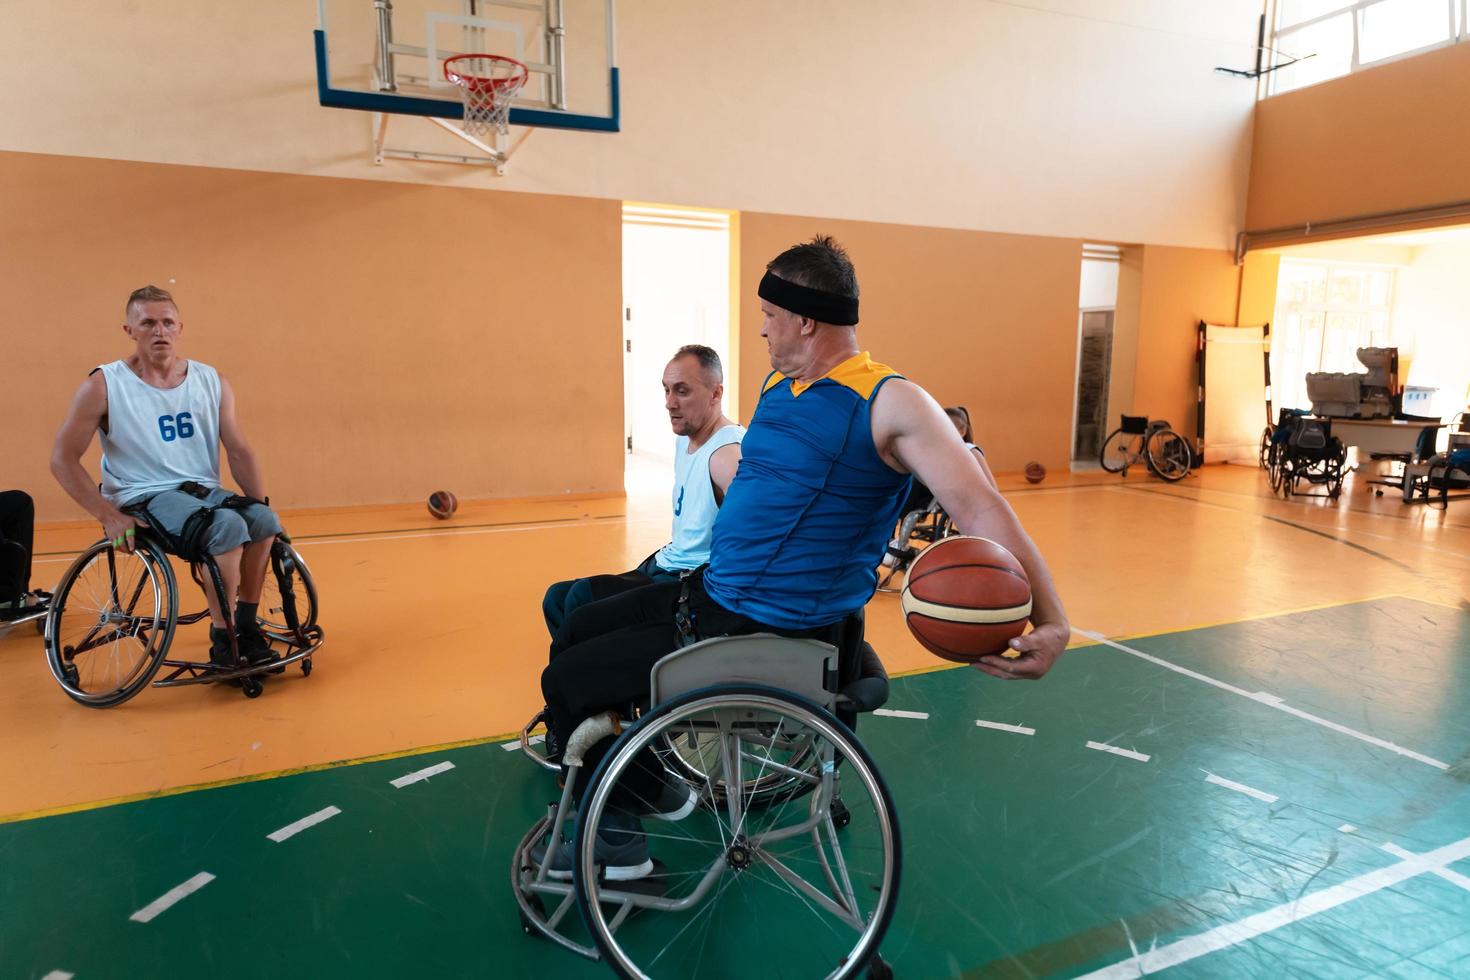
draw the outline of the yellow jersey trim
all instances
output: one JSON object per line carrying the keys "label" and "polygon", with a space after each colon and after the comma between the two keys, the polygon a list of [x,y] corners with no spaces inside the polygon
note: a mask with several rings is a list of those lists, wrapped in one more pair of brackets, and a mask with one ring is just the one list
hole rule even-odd
{"label": "yellow jersey trim", "polygon": [[[872,360],[868,351],[862,351],[838,364],[821,377],[809,382],[802,382],[793,379],[791,387],[793,397],[798,397],[819,380],[828,379],[849,388],[867,401],[884,379],[899,374],[893,368]],[[763,394],[786,377],[774,371],[766,383]]]}

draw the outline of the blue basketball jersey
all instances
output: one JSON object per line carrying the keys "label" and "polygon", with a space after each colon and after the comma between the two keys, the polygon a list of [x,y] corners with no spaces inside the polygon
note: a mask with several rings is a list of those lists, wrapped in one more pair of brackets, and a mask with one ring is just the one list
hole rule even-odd
{"label": "blue basketball jersey", "polygon": [[742,446],[742,461],[714,525],[711,562],[703,580],[708,594],[727,609],[782,629],[805,629],[828,625],[863,607],[876,589],[876,569],[899,515],[911,478],[890,468],[874,446],[869,412],[873,399],[886,381],[901,376],[863,351],[806,385],[773,372],[767,380]]}

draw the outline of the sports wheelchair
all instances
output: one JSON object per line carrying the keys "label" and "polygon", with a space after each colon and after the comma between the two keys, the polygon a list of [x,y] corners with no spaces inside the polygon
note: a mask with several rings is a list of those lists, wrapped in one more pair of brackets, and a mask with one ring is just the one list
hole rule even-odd
{"label": "sports wheelchair", "polygon": [[[1346,473],[1347,447],[1331,433],[1331,421],[1284,408],[1272,436],[1272,444],[1268,454],[1268,471],[1272,490],[1282,495],[1323,496],[1336,500],[1340,495]],[[1322,493],[1303,493],[1299,488],[1303,483],[1324,488]]]}
{"label": "sports wheelchair", "polygon": [[1415,460],[1405,466],[1403,489],[1405,502],[1413,502],[1416,498],[1428,503],[1437,503],[1443,510],[1453,500],[1470,498],[1470,412],[1457,415],[1448,427],[1448,446],[1445,452],[1433,452],[1433,444]]}
{"label": "sports wheelchair", "polygon": [[[165,548],[165,536],[151,528],[138,528],[131,554],[102,539],[88,548],[67,569],[55,589],[45,623],[45,643],[48,666],[65,693],[80,704],[101,709],[125,703],[147,685],[166,687],[225,682],[237,683],[249,699],[263,693],[262,675],[295,664],[308,676],[325,634],[317,621],[317,590],[308,568],[283,532],[273,541],[256,619],[271,646],[284,648],[281,659],[251,664],[241,657],[233,623],[228,630],[231,657],[228,664],[167,658],[176,628],[210,619],[208,609],[179,616],[179,587],[168,555],[173,554],[189,562],[192,579],[203,587],[212,587],[222,610],[233,609],[214,557],[184,548]],[[153,680],[160,668],[169,669],[164,678]]]}
{"label": "sports wheelchair", "polygon": [[1171,428],[1169,421],[1141,416],[1122,415],[1119,427],[1109,434],[1099,451],[1099,462],[1104,471],[1126,475],[1130,466],[1142,461],[1153,475],[1170,482],[1176,482],[1188,476],[1194,464],[1193,450],[1185,439]]}
{"label": "sports wheelchair", "polygon": [[[763,634],[707,639],[676,650],[653,665],[648,709],[626,728],[617,712],[585,720],[569,739],[562,758],[567,770],[560,796],[522,838],[514,853],[510,876],[523,930],[588,958],[603,959],[620,977],[765,975],[892,978],[877,950],[895,909],[901,868],[900,832],[891,796],[871,757],[842,720],[879,706],[887,699],[887,678],[867,675],[839,685],[839,663],[854,663],[850,629],[841,653],[828,643]],[[608,814],[630,813],[634,769],[649,758],[658,759],[660,779],[694,790],[699,805],[687,818],[644,832],[657,850],[651,874],[634,880],[609,880],[596,860],[596,831]],[[551,872],[552,854],[566,828],[573,828],[571,880],[560,880]],[[589,778],[583,757],[591,745],[622,731]],[[522,730],[522,750],[545,769],[561,770],[530,747],[538,715]],[[580,909],[585,936],[568,915],[574,904]],[[576,812],[574,787],[584,780],[581,813]],[[781,969],[772,971],[772,950],[780,950]]]}
{"label": "sports wheelchair", "polygon": [[892,539],[887,547],[879,575],[877,590],[886,593],[899,592],[902,586],[902,576],[924,548],[946,537],[957,534],[952,519],[924,485],[915,480]]}

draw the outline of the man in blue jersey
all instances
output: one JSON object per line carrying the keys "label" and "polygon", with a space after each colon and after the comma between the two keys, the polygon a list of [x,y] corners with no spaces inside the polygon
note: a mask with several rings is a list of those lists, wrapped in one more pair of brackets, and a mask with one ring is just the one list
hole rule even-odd
{"label": "man in blue jersey", "polygon": [[672,540],[631,571],[616,575],[602,575],[554,583],[543,598],[543,614],[553,639],[567,618],[579,607],[653,582],[675,580],[681,571],[697,568],[709,560],[712,527],[720,504],[737,470],[744,429],[722,414],[723,370],[718,353],[706,345],[686,345],[678,350],[665,369],[662,379],[666,407],[676,439]]}
{"label": "man in blue jersey", "polygon": [[[553,740],[562,744],[583,718],[646,695],[650,665],[675,648],[678,631],[689,626],[698,637],[763,632],[835,641],[845,619],[863,608],[876,587],[876,571],[913,477],[923,480],[963,532],[988,537],[1007,547],[1024,565],[1033,589],[1032,632],[1010,641],[1014,658],[985,657],[974,666],[997,679],[1036,679],[1048,672],[1068,643],[1070,629],[1048,567],[1009,506],[989,482],[940,406],[926,392],[860,350],[856,336],[859,292],[855,271],[843,248],[827,237],[787,249],[770,263],[759,287],[762,328],[772,367],[742,447],[742,462],[714,526],[710,564],[683,582],[653,585],[587,607],[558,638],[541,681]],[[599,829],[598,858],[613,872],[631,878],[648,866],[647,843],[634,816],[614,812]],[[666,820],[689,811],[688,789],[638,777],[659,772],[649,759],[628,771],[629,809]],[[609,743],[604,743],[585,757],[589,772]],[[552,866],[565,874],[569,856],[562,849]]]}

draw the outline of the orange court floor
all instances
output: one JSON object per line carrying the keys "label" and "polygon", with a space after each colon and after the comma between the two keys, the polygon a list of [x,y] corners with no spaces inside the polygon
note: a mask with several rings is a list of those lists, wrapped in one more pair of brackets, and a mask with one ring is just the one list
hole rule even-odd
{"label": "orange court floor", "polygon": [[[285,512],[286,524],[317,583],[326,641],[309,679],[295,670],[267,682],[264,696],[252,700],[225,686],[147,689],[120,707],[98,710],[72,703],[51,679],[39,637],[27,627],[0,636],[0,822],[227,782],[506,736],[519,728],[541,705],[538,682],[548,643],[539,605],[544,588],[554,580],[630,568],[666,540],[669,524],[667,487],[643,474],[625,497],[507,502],[466,502],[451,521],[436,521],[419,505]],[[1391,595],[1462,608],[1470,592],[1470,502],[1446,510],[1402,503],[1392,493],[1376,498],[1357,473],[1339,501],[1273,498],[1263,473],[1252,466],[1211,466],[1174,485],[1135,472],[1126,479],[1103,473],[1054,474],[1035,487],[1004,473],[999,484],[1051,565],[1074,628],[1073,645],[1188,629]],[[906,633],[895,595],[878,594],[868,608],[868,636],[894,674],[945,667]],[[49,588],[76,553],[99,535],[90,523],[40,528],[34,585]],[[181,629],[175,640],[202,654],[208,639],[203,625]]]}

